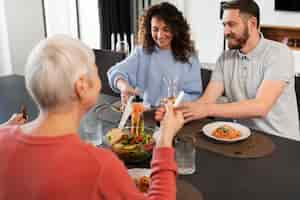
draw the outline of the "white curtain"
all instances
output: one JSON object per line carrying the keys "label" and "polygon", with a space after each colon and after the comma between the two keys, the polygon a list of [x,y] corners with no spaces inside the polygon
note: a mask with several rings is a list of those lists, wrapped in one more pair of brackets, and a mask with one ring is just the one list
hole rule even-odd
{"label": "white curtain", "polygon": [[7,29],[5,12],[4,7],[4,0],[0,0],[0,76],[12,74],[12,69],[10,51],[9,47],[8,34]]}

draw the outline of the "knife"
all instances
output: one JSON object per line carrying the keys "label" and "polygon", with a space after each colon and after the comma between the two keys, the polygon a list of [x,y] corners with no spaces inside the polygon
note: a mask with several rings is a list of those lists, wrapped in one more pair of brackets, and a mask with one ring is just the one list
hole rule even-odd
{"label": "knife", "polygon": [[126,106],[122,115],[121,118],[120,122],[118,126],[119,129],[123,129],[125,125],[127,120],[131,114],[132,110],[132,102],[134,98],[134,96],[130,96],[127,102]]}

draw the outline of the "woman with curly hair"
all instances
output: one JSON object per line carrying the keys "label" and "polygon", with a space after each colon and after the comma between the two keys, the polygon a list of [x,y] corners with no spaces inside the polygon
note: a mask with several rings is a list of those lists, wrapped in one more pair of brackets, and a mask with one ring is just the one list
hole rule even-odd
{"label": "woman with curly hair", "polygon": [[200,63],[197,57],[193,42],[190,37],[190,27],[180,11],[176,7],[171,4],[165,2],[153,6],[148,9],[142,17],[139,26],[139,45],[131,55],[123,61],[112,67],[108,72],[108,79],[113,90],[121,93],[122,103],[126,103],[128,96],[133,95],[138,95],[142,97],[145,103],[152,106],[158,106],[162,98],[167,97],[168,91],[166,84],[166,80],[176,80],[177,89],[185,92],[184,101],[189,101],[197,99],[202,94],[202,88],[200,72]]}

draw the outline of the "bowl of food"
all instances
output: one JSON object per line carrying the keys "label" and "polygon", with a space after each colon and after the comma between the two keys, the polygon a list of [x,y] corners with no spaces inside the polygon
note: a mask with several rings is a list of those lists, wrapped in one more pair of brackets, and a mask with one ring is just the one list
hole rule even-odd
{"label": "bowl of food", "polygon": [[135,134],[137,128],[129,126],[122,129],[115,128],[110,130],[106,135],[106,140],[112,151],[116,153],[120,159],[127,163],[138,163],[148,161],[152,158],[152,153],[155,143],[155,141],[152,135],[153,135],[154,130],[150,128],[144,128],[138,132],[141,134]]}

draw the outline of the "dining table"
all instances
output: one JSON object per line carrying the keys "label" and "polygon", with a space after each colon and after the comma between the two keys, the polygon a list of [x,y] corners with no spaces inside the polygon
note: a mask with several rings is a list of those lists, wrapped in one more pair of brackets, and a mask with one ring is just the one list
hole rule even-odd
{"label": "dining table", "polygon": [[[225,156],[221,154],[201,148],[196,148],[196,171],[190,175],[178,175],[177,179],[179,183],[178,187],[184,187],[188,189],[179,194],[177,199],[191,200],[195,199],[214,200],[294,200],[300,199],[300,142],[273,135],[265,134],[271,140],[275,147],[274,151],[270,154],[262,157],[243,159]],[[38,113],[37,107],[27,91],[25,85],[24,77],[20,75],[11,75],[9,76],[0,77],[0,123],[4,122],[14,113],[19,112],[22,105],[26,106],[29,117],[29,121],[37,117]],[[120,119],[120,114],[116,114],[112,109],[100,109],[98,119],[100,118],[104,134],[112,128],[117,127]],[[98,107],[105,107],[109,108],[114,102],[119,101],[118,97],[104,94],[100,94],[97,105],[90,110],[86,115],[94,115]],[[178,135],[182,134],[185,135],[195,132],[201,132],[198,125],[204,121],[194,121],[187,124],[179,131]],[[98,148],[105,148],[101,144]],[[180,192],[183,188],[176,188]],[[78,132],[83,135],[82,129]],[[85,124],[82,120],[81,127]],[[209,122],[218,120],[212,119]]]}

